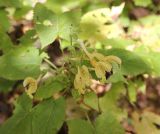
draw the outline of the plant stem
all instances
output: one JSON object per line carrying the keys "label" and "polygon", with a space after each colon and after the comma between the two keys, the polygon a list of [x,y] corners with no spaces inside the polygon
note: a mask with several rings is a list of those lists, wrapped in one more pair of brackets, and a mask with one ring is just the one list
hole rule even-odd
{"label": "plant stem", "polygon": [[97,97],[98,101],[98,108],[100,114],[102,111],[100,106],[99,97]]}
{"label": "plant stem", "polygon": [[45,58],[44,59],[45,63],[46,62],[52,67],[56,70],[58,69],[52,62]]}
{"label": "plant stem", "polygon": [[91,57],[91,56],[89,52],[87,50],[84,44],[81,40],[78,40],[79,43],[81,47],[85,53],[90,59]]}

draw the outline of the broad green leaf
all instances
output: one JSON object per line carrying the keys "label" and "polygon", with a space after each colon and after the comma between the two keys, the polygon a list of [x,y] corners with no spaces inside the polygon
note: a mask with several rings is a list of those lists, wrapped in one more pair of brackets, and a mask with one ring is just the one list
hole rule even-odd
{"label": "broad green leaf", "polygon": [[125,38],[114,38],[112,39],[107,39],[103,41],[102,40],[102,44],[104,44],[104,46],[112,46],[112,48],[126,48],[127,46],[135,44],[135,42],[134,41],[130,39],[125,39],[127,38],[123,39]]}
{"label": "broad green leaf", "polygon": [[152,0],[134,0],[135,5],[137,6],[141,6],[146,7],[150,5],[151,3],[152,5]]}
{"label": "broad green leaf", "polygon": [[28,112],[32,109],[32,101],[28,96],[27,94],[23,93],[22,96],[21,95],[15,103],[14,115],[15,114],[19,114],[21,112],[25,112],[23,113]]}
{"label": "broad green leaf", "polygon": [[30,6],[24,6],[21,8],[16,9],[15,13],[14,14],[15,19],[18,19],[16,20],[24,18],[27,13],[32,9]]}
{"label": "broad green leaf", "polygon": [[13,43],[11,41],[9,37],[4,31],[0,29],[0,38],[1,36],[0,40],[1,38],[0,44],[0,48],[3,52],[3,55],[6,51],[7,52],[7,54],[10,49],[14,49]]}
{"label": "broad green leaf", "polygon": [[16,48],[11,50],[2,56],[0,58],[0,77],[2,77],[6,79],[13,80],[18,80],[23,79],[29,76],[32,77],[37,77],[40,73],[40,65],[42,60],[39,54],[39,50],[33,47],[18,47]]}
{"label": "broad green leaf", "polygon": [[21,0],[0,0],[0,7],[14,7],[18,8],[22,6]]}
{"label": "broad green leaf", "polygon": [[159,72],[160,68],[160,64],[159,60],[160,56],[160,53],[158,52],[151,51],[148,47],[142,46],[140,47],[135,50],[136,54],[140,56],[142,58],[143,58],[144,61],[146,61],[152,70],[152,74],[156,76],[160,76],[160,70]]}
{"label": "broad green leaf", "polygon": [[90,106],[98,111],[99,110],[98,107],[98,99],[97,95],[93,92],[89,92],[89,93],[84,94],[84,99],[83,100],[85,103],[86,104]]}
{"label": "broad green leaf", "polygon": [[67,121],[67,123],[69,130],[68,129],[69,134],[94,134],[94,130],[92,125],[88,122],[84,120],[80,119],[73,119],[75,120],[71,120]]}
{"label": "broad green leaf", "polygon": [[11,90],[13,85],[15,84],[15,81],[11,81],[1,78],[0,79],[0,92],[7,92]]}
{"label": "broad green leaf", "polygon": [[[53,42],[56,38],[54,26],[53,28],[52,23],[51,21],[56,21],[53,19],[54,13],[46,8],[42,5],[41,4],[37,4],[34,10],[34,20],[36,25],[35,26],[37,32],[39,37],[42,44],[42,48],[48,45]],[[45,23],[43,22],[47,22],[49,23],[48,25],[44,25]]]}
{"label": "broad green leaf", "polygon": [[160,66],[159,60],[160,56],[160,53],[158,52],[150,52],[148,56],[147,55],[146,60],[149,60],[150,65],[153,71],[153,74],[157,76],[160,76],[160,70],[159,72]]}
{"label": "broad green leaf", "polygon": [[46,7],[51,10],[57,13],[61,13],[67,11],[69,11],[75,9],[80,6],[82,6],[80,5],[84,3],[87,1],[83,0],[75,0],[77,1],[73,0],[53,0],[55,1],[51,0],[47,0],[47,2],[45,4]]}
{"label": "broad green leaf", "polygon": [[36,25],[36,30],[40,39],[40,40],[42,44],[42,48],[43,48],[51,43],[57,38],[61,38],[66,40],[70,40],[71,35],[74,33],[74,25],[76,21],[77,23],[77,18],[79,13],[75,12],[66,12],[62,14],[56,14],[52,12],[53,11],[47,9],[47,8],[40,4],[37,4],[34,10],[34,18]]}
{"label": "broad green leaf", "polygon": [[125,132],[121,125],[120,124],[118,120],[116,120],[116,119],[110,112],[112,111],[108,112],[102,114],[98,116],[94,124],[96,131],[97,134],[125,134]]}
{"label": "broad green leaf", "polygon": [[121,81],[122,82],[127,82],[123,76],[123,75],[120,69],[118,70],[116,71],[118,72],[116,72],[110,76],[110,77],[107,81],[112,83],[116,83]]}
{"label": "broad green leaf", "polygon": [[30,30],[26,32],[19,40],[20,40],[20,44],[25,45],[29,45],[32,46],[30,45],[34,46],[33,45],[35,41],[34,35],[35,36],[36,35],[36,31],[34,30]]}
{"label": "broad green leaf", "polygon": [[99,98],[100,107],[103,113],[104,112],[112,111],[112,113],[116,118],[120,120],[124,117],[126,116],[125,111],[124,111],[120,108],[118,106],[118,100],[121,94],[124,94],[125,90],[124,85],[123,87],[123,83],[119,83],[121,82],[114,84],[113,84],[110,90],[108,92],[107,91],[103,97]]}
{"label": "broad green leaf", "polygon": [[128,84],[128,92],[129,98],[131,103],[134,103],[136,100],[137,96],[137,92],[141,92],[145,94],[146,92],[146,83],[140,78],[138,78],[134,80],[134,83],[133,81],[129,81]]}
{"label": "broad green leaf", "polygon": [[113,73],[109,78],[107,81],[112,83],[116,83],[121,81],[127,83],[127,82],[124,77],[122,73],[121,69],[118,64],[114,63],[112,64],[113,66],[112,71]]}
{"label": "broad green leaf", "polygon": [[48,98],[52,96],[56,93],[57,93],[62,90],[67,86],[66,81],[62,76],[60,80],[58,80],[55,78],[47,79],[49,80],[45,81],[42,85],[41,84],[37,91],[35,95],[35,98],[39,98],[41,99]]}
{"label": "broad green leaf", "polygon": [[24,96],[25,95],[21,96],[20,100],[17,105],[18,108],[16,110],[14,115],[3,124],[0,128],[0,133],[5,134],[49,134],[57,134],[58,129],[59,130],[63,123],[65,115],[65,104],[64,99],[61,98],[57,100],[49,99],[42,102],[36,106],[32,108],[32,104],[30,100],[31,99],[25,98],[27,97],[26,95]]}
{"label": "broad green leaf", "polygon": [[1,27],[4,31],[8,31],[9,27],[10,29],[10,25],[9,18],[7,16],[7,12],[4,10],[0,10],[0,18],[2,18],[4,19],[1,19],[0,24],[0,29]]}
{"label": "broad green leaf", "polygon": [[118,57],[122,60],[121,68],[122,72],[122,74],[127,75],[131,75],[135,76],[139,74],[148,73],[150,73],[151,69],[150,67],[145,60],[136,54],[136,53],[122,49],[111,49],[107,50],[101,50],[102,53],[106,55],[114,55]]}

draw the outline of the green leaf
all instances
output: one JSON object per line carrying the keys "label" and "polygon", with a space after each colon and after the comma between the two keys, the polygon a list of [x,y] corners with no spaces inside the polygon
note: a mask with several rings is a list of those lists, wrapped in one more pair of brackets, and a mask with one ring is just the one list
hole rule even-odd
{"label": "green leaf", "polygon": [[14,14],[15,19],[22,19],[32,8],[29,6],[24,6],[21,8],[17,8]]}
{"label": "green leaf", "polygon": [[33,45],[35,40],[34,37],[36,35],[36,31],[34,30],[30,30],[26,32],[19,40],[20,40],[20,44],[25,45]]}
{"label": "green leaf", "polygon": [[40,65],[42,60],[39,54],[39,50],[33,47],[18,47],[16,48],[11,50],[7,53],[0,57],[0,77],[2,77],[6,79],[13,80],[17,80],[24,79],[24,78],[29,76],[32,77],[37,77],[40,73]]}
{"label": "green leaf", "polygon": [[160,63],[159,61],[160,57],[160,53],[158,52],[150,51],[152,50],[148,49],[148,47],[142,46],[140,47],[135,50],[136,54],[140,56],[145,62],[147,62],[151,69],[153,75],[158,76],[160,76],[160,70],[159,72],[160,68]]}
{"label": "green leaf", "polygon": [[115,38],[111,39],[107,39],[102,41],[102,42],[104,45],[105,46],[112,46],[112,48],[125,48],[130,45],[135,44],[135,42],[134,41],[130,39],[125,39],[127,38],[123,39],[125,38]]}
{"label": "green leaf", "polygon": [[136,102],[137,96],[137,92],[141,92],[145,94],[146,92],[146,84],[141,78],[136,78],[133,83],[133,81],[129,81],[128,84],[128,93],[130,102],[132,103]]}
{"label": "green leaf", "polygon": [[74,33],[74,25],[76,21],[77,23],[77,17],[79,16],[77,12],[66,12],[62,14],[55,14],[50,10],[49,10],[44,6],[40,4],[37,4],[34,10],[34,18],[36,25],[36,29],[39,37],[42,44],[42,48],[43,48],[53,42],[56,38],[60,38],[68,40],[70,40],[70,36]]}
{"label": "green leaf", "polygon": [[0,133],[5,134],[49,134],[57,134],[58,129],[59,130],[63,123],[65,115],[65,104],[64,99],[61,98],[57,100],[49,99],[42,102],[36,106],[32,108],[31,109],[32,104],[30,100],[29,99],[25,94],[25,96],[23,95],[20,99],[17,105],[19,105],[18,108],[18,109],[13,116],[4,123],[0,128]]}
{"label": "green leaf", "polygon": [[10,29],[10,24],[9,20],[7,16],[7,12],[4,10],[0,10],[0,18],[2,18],[4,19],[1,19],[0,24],[0,29],[1,27],[4,31],[8,31],[9,27]]}
{"label": "green leaf", "polygon": [[7,92],[11,90],[13,85],[15,84],[15,81],[11,81],[1,78],[0,79],[0,92]]}
{"label": "green leaf", "polygon": [[133,82],[129,82],[128,87],[129,90],[128,93],[131,104],[132,103],[136,102],[137,92],[137,90],[134,83]]}
{"label": "green leaf", "polygon": [[107,112],[108,113],[104,113],[98,116],[94,124],[95,124],[95,127],[97,134],[125,134],[125,132],[121,125],[120,124],[116,119],[111,113]]}
{"label": "green leaf", "polygon": [[114,63],[113,66],[113,70],[112,68],[113,72],[113,73],[107,81],[112,83],[116,83],[121,81],[127,83],[127,82],[123,76],[121,69],[118,65]]}
{"label": "green leaf", "polygon": [[3,6],[8,7],[14,7],[18,8],[22,6],[21,0],[0,0],[0,7],[5,7]]}
{"label": "green leaf", "polygon": [[110,49],[108,50],[104,50],[106,51],[102,50],[99,52],[101,52],[105,55],[114,55],[118,57],[122,60],[122,62],[121,66],[122,74],[126,75],[130,75],[135,76],[139,74],[148,73],[150,73],[151,69],[150,67],[145,60],[136,54],[136,53],[122,49]]}
{"label": "green leaf", "polygon": [[135,5],[137,6],[141,6],[146,7],[150,5],[151,3],[152,5],[152,0],[134,0]]}
{"label": "green leaf", "polygon": [[32,101],[28,96],[27,94],[23,93],[21,97],[19,97],[15,104],[14,114],[18,114],[18,113],[22,112],[26,113],[24,112],[29,112],[32,108]]}
{"label": "green leaf", "polygon": [[11,49],[14,49],[13,43],[11,41],[8,35],[2,30],[0,30],[0,35],[1,39],[0,44],[0,49],[2,49],[3,53],[7,52]]}
{"label": "green leaf", "polygon": [[66,87],[66,82],[65,84],[62,77],[61,80],[58,80],[54,78],[50,78],[52,79],[48,80],[41,85],[38,89],[35,95],[35,98],[39,98],[42,99],[51,97],[53,94],[57,93],[62,90]]}
{"label": "green leaf", "polygon": [[66,9],[70,11],[71,10],[75,9],[80,6],[81,6],[81,3],[87,2],[84,0],[75,0],[77,1],[73,0],[53,0],[55,1],[51,0],[47,0],[45,4],[46,7],[51,10],[57,13],[60,13],[65,11]]}
{"label": "green leaf", "polygon": [[149,62],[153,71],[153,74],[157,76],[160,76],[160,70],[159,72],[160,68],[160,61],[159,63],[160,53],[158,52],[150,52],[148,56],[147,55],[146,60],[149,60]]}
{"label": "green leaf", "polygon": [[114,84],[113,84],[110,90],[107,92],[106,93],[103,97],[99,98],[99,101],[100,107],[103,113],[104,112],[112,111],[112,113],[116,118],[120,120],[124,117],[126,116],[126,115],[125,111],[124,111],[118,107],[118,100],[121,94],[124,94],[125,90],[125,89],[122,82],[120,83],[121,82]]}
{"label": "green leaf", "polygon": [[97,95],[93,92],[89,92],[89,93],[84,94],[84,99],[83,100],[85,103],[86,104],[90,106],[98,111],[99,110],[98,107],[98,99]]}
{"label": "green leaf", "polygon": [[75,120],[71,120],[67,121],[67,124],[69,128],[69,134],[94,134],[94,130],[92,125],[87,122],[87,121],[79,119],[73,119]]}

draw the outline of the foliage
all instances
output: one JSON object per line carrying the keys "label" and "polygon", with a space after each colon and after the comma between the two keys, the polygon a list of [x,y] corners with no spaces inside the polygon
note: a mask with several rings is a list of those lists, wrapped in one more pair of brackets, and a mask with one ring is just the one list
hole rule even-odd
{"label": "foliage", "polygon": [[[2,133],[9,134],[14,133],[18,134],[22,133],[22,132],[27,134],[32,133],[42,133],[42,134],[46,133],[50,134],[52,133],[56,133],[57,131],[61,126],[64,120],[64,115],[65,103],[63,98],[62,100],[62,98],[55,101],[54,101],[51,99],[43,101],[42,103],[32,108],[32,101],[24,94],[19,100],[16,105],[16,110],[15,108],[14,116],[7,121],[2,127],[0,131]],[[7,128],[11,126],[13,126],[9,129]],[[57,107],[61,108],[59,109],[55,108]]]}

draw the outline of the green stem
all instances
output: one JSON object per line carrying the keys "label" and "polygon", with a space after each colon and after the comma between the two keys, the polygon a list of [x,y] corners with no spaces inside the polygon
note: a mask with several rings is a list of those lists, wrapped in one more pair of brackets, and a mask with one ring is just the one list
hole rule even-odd
{"label": "green stem", "polygon": [[52,67],[56,70],[58,69],[52,62],[45,58],[44,61],[46,62]]}
{"label": "green stem", "polygon": [[78,40],[79,43],[81,47],[85,53],[90,59],[91,57],[91,56],[89,52],[87,50],[84,44],[81,40]]}
{"label": "green stem", "polygon": [[98,106],[99,114],[102,113],[101,107],[100,106],[99,97],[97,97],[98,101]]}

